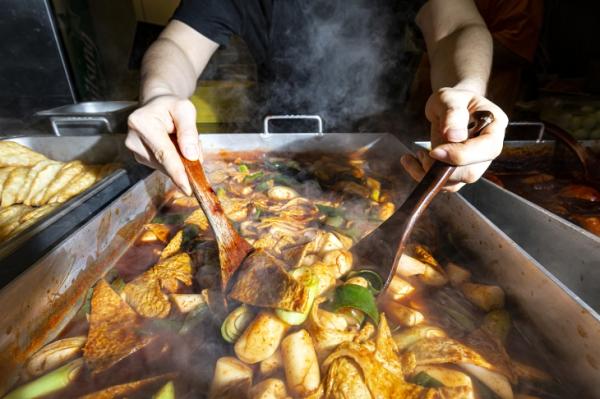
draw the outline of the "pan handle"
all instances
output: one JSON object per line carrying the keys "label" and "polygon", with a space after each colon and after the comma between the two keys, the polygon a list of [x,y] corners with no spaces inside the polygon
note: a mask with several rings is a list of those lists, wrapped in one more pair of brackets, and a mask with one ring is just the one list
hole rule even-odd
{"label": "pan handle", "polygon": [[269,138],[272,134],[269,130],[269,122],[272,120],[317,120],[317,131],[313,133],[317,136],[323,136],[323,125],[322,118],[317,115],[271,115],[265,117],[264,122],[264,132],[260,135],[264,138]]}

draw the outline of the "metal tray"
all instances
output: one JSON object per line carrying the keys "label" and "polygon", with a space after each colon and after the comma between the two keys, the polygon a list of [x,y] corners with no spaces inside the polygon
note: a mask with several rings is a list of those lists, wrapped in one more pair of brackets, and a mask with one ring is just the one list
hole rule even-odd
{"label": "metal tray", "polygon": [[121,162],[125,168],[117,170],[84,192],[66,202],[32,226],[0,244],[0,287],[6,284],[64,238],[139,179],[150,172],[144,168],[135,165],[131,156],[124,146],[124,135],[79,136],[59,137],[46,135],[44,136],[25,136],[8,138],[8,140],[20,143],[53,159],[65,162],[77,159],[90,164],[98,163]]}
{"label": "metal tray", "polygon": [[[596,310],[600,312],[600,293],[597,288],[600,283],[600,238],[592,233],[522,197],[483,178],[480,182],[466,187],[461,191],[462,195],[533,257],[542,264],[584,301]],[[556,143],[552,141],[507,141],[504,148],[525,148],[545,154],[554,154]],[[600,140],[581,141],[586,147],[596,151],[600,149]]]}
{"label": "metal tray", "polygon": [[126,130],[126,121],[129,114],[139,103],[131,101],[92,101],[74,104],[70,104],[47,110],[41,111],[34,115],[38,118],[48,120],[52,131],[56,136],[81,135],[94,135],[106,133],[118,133]]}
{"label": "metal tray", "polygon": [[[144,223],[152,218],[172,186],[166,177],[156,172],[139,182],[10,284],[0,291],[0,393],[9,386],[23,361],[33,352],[58,335],[73,316],[83,301],[87,291],[116,261],[129,247]],[[446,194],[434,201],[432,211],[437,220],[445,225],[456,242],[475,260],[478,267],[476,272],[494,280],[506,290],[509,300],[518,304],[520,311],[540,332],[556,357],[555,365],[573,378],[572,382],[599,397],[600,361],[600,316],[584,303],[550,273],[524,252],[461,197],[455,194]],[[342,152],[363,149],[368,158],[391,165],[398,165],[397,158],[406,150],[394,136],[386,134],[338,134],[318,136],[311,134],[276,134],[268,136],[253,134],[202,135],[205,152],[215,153],[222,149],[229,151],[321,151]],[[409,185],[410,181],[407,176],[398,176],[399,183]]]}

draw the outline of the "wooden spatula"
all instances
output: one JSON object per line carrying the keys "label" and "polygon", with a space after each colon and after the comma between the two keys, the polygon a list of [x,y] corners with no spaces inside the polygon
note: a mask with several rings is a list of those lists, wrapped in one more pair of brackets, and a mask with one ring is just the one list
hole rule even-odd
{"label": "wooden spatula", "polygon": [[214,232],[218,247],[221,271],[221,286],[223,294],[227,292],[228,285],[232,277],[245,259],[254,249],[245,239],[241,237],[231,224],[225,214],[219,200],[207,179],[200,161],[190,161],[181,154],[179,147],[176,141],[175,135],[171,135],[172,140],[183,162],[192,190],[207,218]]}
{"label": "wooden spatula", "polygon": [[[403,252],[406,247],[415,224],[435,197],[441,190],[457,167],[436,160],[422,180],[418,183],[405,201],[396,212],[376,229],[358,242],[353,249],[362,260],[370,263],[377,268],[386,279],[382,292],[387,288],[395,275]],[[486,111],[477,111],[472,116],[472,120],[469,126],[469,137],[475,137],[494,120],[491,113]]]}

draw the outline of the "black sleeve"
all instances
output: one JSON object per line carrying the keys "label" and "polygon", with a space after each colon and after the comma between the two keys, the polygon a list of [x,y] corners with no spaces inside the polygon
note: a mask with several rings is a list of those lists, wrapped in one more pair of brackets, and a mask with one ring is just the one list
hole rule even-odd
{"label": "black sleeve", "polygon": [[182,0],[171,19],[181,21],[208,38],[221,45],[226,45],[232,34],[240,34],[242,24],[242,20],[240,12],[233,0]]}

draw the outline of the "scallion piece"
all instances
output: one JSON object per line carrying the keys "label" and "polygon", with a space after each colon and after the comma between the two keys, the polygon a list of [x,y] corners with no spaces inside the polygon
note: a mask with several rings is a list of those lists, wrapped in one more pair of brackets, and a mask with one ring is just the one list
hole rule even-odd
{"label": "scallion piece", "polygon": [[68,387],[78,376],[84,363],[83,358],[78,358],[55,370],[20,387],[14,390],[4,397],[4,399],[31,399],[45,396]]}
{"label": "scallion piece", "polygon": [[331,217],[343,217],[344,213],[342,209],[326,205],[316,204],[318,205],[316,205],[320,212],[325,215]]}
{"label": "scallion piece", "polygon": [[249,183],[251,183],[265,176],[263,171],[258,171],[258,172],[251,174],[247,175],[244,179],[244,182]]}
{"label": "scallion piece", "polygon": [[154,396],[153,394],[152,399],[175,399],[175,390],[174,385],[172,381],[168,381]]}
{"label": "scallion piece", "polygon": [[301,267],[293,270],[291,273],[292,277],[303,284],[308,289],[308,297],[306,306],[303,312],[297,312],[280,309],[275,309],[275,314],[282,320],[288,324],[293,325],[300,325],[306,320],[317,295],[318,287],[318,280],[316,275],[307,267]]}
{"label": "scallion piece", "polygon": [[353,284],[347,284],[336,287],[332,307],[334,311],[346,308],[353,308],[363,312],[377,325],[379,321],[379,314],[373,294],[368,288]]}
{"label": "scallion piece", "polygon": [[249,173],[249,169],[247,165],[243,164],[240,164],[238,168],[241,173]]}
{"label": "scallion piece", "polygon": [[241,305],[229,314],[224,321],[221,327],[221,333],[224,340],[230,343],[234,343],[242,334],[246,328],[254,318],[255,315],[249,307],[245,305]]}
{"label": "scallion piece", "polygon": [[430,388],[437,388],[445,386],[441,383],[441,382],[427,374],[426,372],[422,371],[417,374],[412,378],[411,382],[418,385]]}
{"label": "scallion piece", "polygon": [[345,222],[344,218],[340,216],[330,216],[325,220],[325,224],[335,228],[339,228],[343,226]]}
{"label": "scallion piece", "polygon": [[347,275],[346,280],[355,277],[361,277],[367,280],[369,284],[369,287],[375,296],[380,292],[383,287],[383,281],[381,276],[376,272],[372,270],[367,269],[352,271]]}

